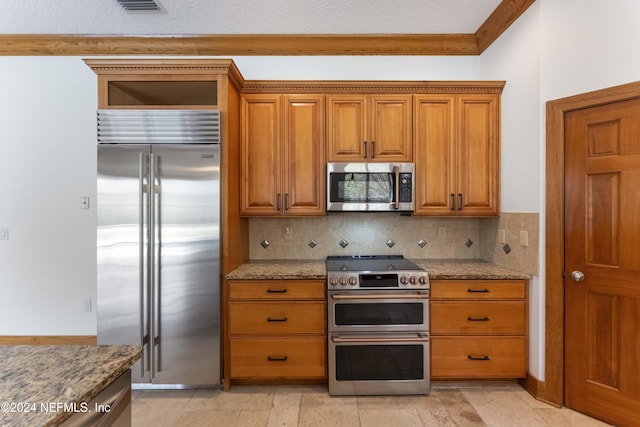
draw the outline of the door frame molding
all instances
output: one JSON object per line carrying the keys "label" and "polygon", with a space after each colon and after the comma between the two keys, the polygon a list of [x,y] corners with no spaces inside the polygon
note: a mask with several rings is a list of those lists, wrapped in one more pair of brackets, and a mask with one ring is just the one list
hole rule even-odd
{"label": "door frame molding", "polygon": [[565,113],[595,106],[632,99],[640,98],[640,81],[550,101],[546,103],[546,241],[545,253],[546,263],[545,275],[546,291],[545,304],[546,308],[545,325],[545,381],[538,385],[538,398],[559,405],[564,405],[564,287],[564,222],[565,202],[564,198],[565,160]]}

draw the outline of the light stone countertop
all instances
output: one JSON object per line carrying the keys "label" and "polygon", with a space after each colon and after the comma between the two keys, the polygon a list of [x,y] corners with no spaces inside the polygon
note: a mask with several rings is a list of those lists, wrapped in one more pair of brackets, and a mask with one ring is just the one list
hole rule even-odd
{"label": "light stone countertop", "polygon": [[141,347],[130,345],[89,346],[73,345],[50,346],[30,345],[0,346],[0,422],[1,426],[42,426],[57,425],[72,415],[72,412],[65,412],[62,405],[67,404],[67,409],[75,407],[80,411],[82,402],[87,403],[126,371],[141,357]]}
{"label": "light stone countertop", "polygon": [[[325,260],[258,260],[245,263],[229,273],[225,278],[233,280],[286,280],[291,279],[295,280],[326,279],[326,267]],[[431,280],[454,280],[473,279],[478,280],[485,279],[489,280],[512,279],[530,279],[530,275],[517,271],[505,268],[486,261],[470,259],[438,259],[418,260],[414,259],[413,261],[428,272]]]}

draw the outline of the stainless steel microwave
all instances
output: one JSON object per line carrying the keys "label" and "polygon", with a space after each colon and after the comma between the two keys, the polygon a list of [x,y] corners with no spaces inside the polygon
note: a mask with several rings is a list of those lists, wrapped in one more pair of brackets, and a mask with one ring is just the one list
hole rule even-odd
{"label": "stainless steel microwave", "polygon": [[413,211],[415,194],[414,183],[414,163],[327,163],[327,211]]}

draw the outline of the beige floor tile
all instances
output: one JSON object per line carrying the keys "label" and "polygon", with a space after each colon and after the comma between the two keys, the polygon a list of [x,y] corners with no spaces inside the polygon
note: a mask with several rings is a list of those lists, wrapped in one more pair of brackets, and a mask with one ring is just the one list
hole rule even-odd
{"label": "beige floor tile", "polygon": [[384,426],[403,427],[414,427],[423,425],[422,421],[418,413],[415,409],[392,409],[386,408],[384,409],[361,409],[358,411],[361,427],[380,427]]}
{"label": "beige floor tile", "polygon": [[174,425],[181,415],[184,406],[179,400],[173,399],[158,399],[148,400],[141,397],[132,403],[132,424],[136,427],[157,427],[164,426],[168,427]]}
{"label": "beige floor tile", "polygon": [[325,392],[316,392],[312,393],[301,394],[301,403],[300,405],[301,409],[313,407],[341,407],[356,408],[357,404],[357,400],[355,396],[330,396]]}
{"label": "beige floor tile", "polygon": [[381,408],[402,409],[412,409],[436,407],[441,407],[442,405],[438,397],[437,396],[429,395],[424,396],[358,396],[357,401],[358,409],[377,409]]}
{"label": "beige floor tile", "polygon": [[464,395],[480,416],[487,426],[513,427],[546,426],[547,424],[522,398],[512,391],[494,391],[496,390],[485,391],[476,389],[462,391]]}
{"label": "beige floor tile", "polygon": [[358,410],[355,404],[346,406],[333,406],[329,407],[313,406],[301,407],[298,426],[305,427],[350,427],[359,426]]}
{"label": "beige floor tile", "polygon": [[567,408],[557,408],[549,407],[547,408],[534,408],[535,413],[550,426],[557,427],[601,427],[608,426],[608,424],[595,419]]}
{"label": "beige floor tile", "polygon": [[230,391],[226,392],[219,390],[197,390],[187,405],[187,410],[203,410],[222,409],[227,410],[232,409],[239,410],[243,409],[252,410],[270,410],[272,406],[274,394],[271,392],[266,392],[261,390],[249,391],[239,388],[235,388]]}
{"label": "beige floor tile", "polygon": [[477,427],[486,425],[473,406],[469,403],[461,390],[457,389],[440,389],[438,390],[432,390],[431,394],[438,397],[450,416],[457,426],[462,427]]}
{"label": "beige floor tile", "polygon": [[194,411],[184,411],[174,425],[176,427],[206,427],[210,426],[215,427],[242,427],[265,426],[270,411],[234,410],[196,410]]}
{"label": "beige floor tile", "polygon": [[452,427],[456,427],[456,424],[452,418],[447,410],[442,406],[436,406],[423,409],[418,409],[417,411],[421,419],[424,426]]}

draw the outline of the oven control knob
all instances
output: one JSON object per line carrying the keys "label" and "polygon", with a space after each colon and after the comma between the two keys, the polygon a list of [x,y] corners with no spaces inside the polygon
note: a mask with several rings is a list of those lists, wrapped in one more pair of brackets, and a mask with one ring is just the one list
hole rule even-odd
{"label": "oven control knob", "polygon": [[421,276],[419,279],[419,283],[423,285],[427,284],[428,282],[428,278],[425,276]]}
{"label": "oven control knob", "polygon": [[338,279],[335,277],[331,277],[329,281],[329,284],[332,286],[336,286],[338,283]]}
{"label": "oven control knob", "polygon": [[358,282],[356,277],[350,277],[348,280],[349,284],[353,286],[355,286],[357,283]]}
{"label": "oven control knob", "polygon": [[415,285],[416,284],[418,280],[416,276],[411,276],[409,280],[412,285]]}
{"label": "oven control knob", "polygon": [[404,285],[407,285],[408,281],[408,278],[406,276],[402,276],[400,279],[400,283]]}
{"label": "oven control knob", "polygon": [[340,285],[344,285],[343,286],[347,284],[347,278],[345,277],[340,277],[339,281]]}

